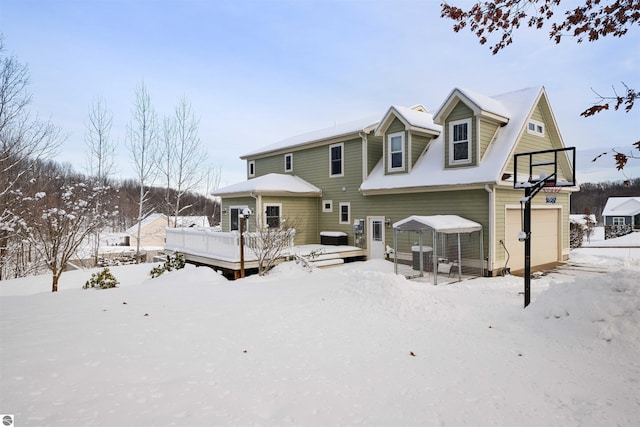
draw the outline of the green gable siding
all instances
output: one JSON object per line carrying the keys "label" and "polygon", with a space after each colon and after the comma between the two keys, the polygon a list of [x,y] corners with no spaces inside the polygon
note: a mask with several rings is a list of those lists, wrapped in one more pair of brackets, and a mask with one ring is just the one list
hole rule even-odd
{"label": "green gable siding", "polygon": [[412,137],[411,151],[410,158],[411,156],[410,164],[412,167],[416,162],[420,156],[426,148],[431,140],[431,138],[420,135],[413,134]]}
{"label": "green gable siding", "polygon": [[480,158],[481,160],[493,139],[494,135],[496,135],[496,131],[499,129],[499,125],[495,123],[489,122],[485,120],[480,120]]}
{"label": "green gable siding", "polygon": [[368,136],[367,161],[367,174],[370,174],[371,172],[381,159],[383,155],[383,138],[370,135]]}
{"label": "green gable siding", "polygon": [[[405,124],[397,118],[395,118],[389,126],[385,133],[385,136],[383,141],[384,151],[384,170],[386,175],[391,175],[401,173],[406,173],[408,170],[408,155],[409,155],[407,147],[408,141],[408,136],[405,130]],[[388,163],[389,149],[388,145],[387,136],[394,133],[398,133],[402,132],[404,136],[404,145],[403,152],[405,169],[402,171],[388,171]]]}
{"label": "green gable siding", "polygon": [[[469,167],[477,165],[477,129],[477,122],[471,109],[462,102],[458,102],[445,121],[444,129],[444,163],[447,168]],[[471,163],[451,165],[449,163],[449,124],[452,122],[471,118],[471,133],[470,137],[471,149]]]}

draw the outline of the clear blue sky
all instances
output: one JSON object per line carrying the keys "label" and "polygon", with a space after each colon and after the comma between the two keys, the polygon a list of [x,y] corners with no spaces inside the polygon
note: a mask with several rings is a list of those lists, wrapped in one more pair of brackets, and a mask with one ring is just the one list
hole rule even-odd
{"label": "clear blue sky", "polygon": [[[57,160],[70,162],[81,172],[84,164],[84,125],[92,99],[99,94],[115,116],[112,137],[119,141],[119,176],[130,176],[128,154],[125,148],[125,126],[131,119],[135,87],[144,79],[159,117],[170,114],[180,96],[187,96],[200,120],[200,136],[209,153],[212,164],[222,166],[222,186],[245,180],[245,166],[238,156],[288,137],[375,114],[382,116],[391,104],[410,105],[420,103],[433,110],[439,107],[448,93],[457,86],[492,95],[537,85],[545,85],[566,145],[579,148],[578,178],[581,182],[624,179],[609,159],[593,164],[587,161],[600,151],[613,147],[628,149],[640,138],[640,104],[631,113],[607,112],[585,120],[578,114],[597,100],[591,89],[610,95],[612,84],[622,91],[621,81],[640,87],[640,32],[636,26],[626,37],[579,44],[569,39],[558,45],[548,40],[547,31],[524,30],[516,34],[514,44],[494,57],[470,32],[454,33],[451,22],[440,18],[440,1],[430,0],[297,0],[210,0],[0,0],[0,30],[4,35],[5,48],[29,66],[33,99],[32,110],[44,118],[50,118],[70,135]],[[640,177],[640,160],[632,160],[626,174],[631,177]]]}

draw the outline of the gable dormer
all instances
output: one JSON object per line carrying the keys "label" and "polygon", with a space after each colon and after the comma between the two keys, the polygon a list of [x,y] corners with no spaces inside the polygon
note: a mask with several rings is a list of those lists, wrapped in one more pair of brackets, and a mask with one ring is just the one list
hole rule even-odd
{"label": "gable dormer", "polygon": [[444,130],[444,157],[443,161],[446,168],[467,167],[478,166],[481,160],[500,128],[509,122],[509,114],[505,107],[497,100],[474,92],[469,90],[456,88],[449,95],[434,117],[434,122],[443,126]]}
{"label": "gable dormer", "polygon": [[421,104],[410,108],[398,106],[391,106],[375,130],[375,135],[383,138],[383,158],[385,174],[409,173],[420,156],[427,148],[431,140],[440,135],[441,127],[434,124],[432,115]]}

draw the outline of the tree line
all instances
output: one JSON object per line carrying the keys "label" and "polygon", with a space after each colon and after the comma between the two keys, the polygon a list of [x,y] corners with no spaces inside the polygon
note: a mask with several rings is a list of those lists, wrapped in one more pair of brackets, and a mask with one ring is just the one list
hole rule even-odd
{"label": "tree line", "polygon": [[580,191],[571,195],[571,214],[595,214],[597,221],[601,221],[604,208],[609,197],[636,197],[640,196],[640,178],[630,180],[613,182],[588,183],[580,184]]}
{"label": "tree line", "polygon": [[[114,176],[114,153],[117,146],[111,136],[112,114],[102,98],[96,97],[89,109],[85,126],[86,164],[85,173],[75,171],[71,165],[59,163],[53,160],[66,136],[63,130],[50,120],[43,120],[30,112],[31,95],[28,90],[30,79],[28,68],[14,56],[6,54],[0,33],[0,280],[40,273],[48,269],[52,275],[52,291],[57,291],[57,283],[68,262],[80,252],[87,253],[87,244],[91,245],[89,252],[97,263],[101,233],[123,231],[155,212],[165,213],[167,217],[189,215],[208,216],[211,223],[219,222],[220,204],[197,192],[203,189],[206,194],[217,187],[220,180],[220,168],[206,168],[208,162],[198,134],[198,121],[186,97],[179,99],[174,111],[160,122],[143,82],[136,87],[131,119],[128,124],[125,143],[131,155],[135,179],[118,180]],[[137,245],[135,259],[139,259],[140,249]],[[140,241],[139,226],[136,240]]]}

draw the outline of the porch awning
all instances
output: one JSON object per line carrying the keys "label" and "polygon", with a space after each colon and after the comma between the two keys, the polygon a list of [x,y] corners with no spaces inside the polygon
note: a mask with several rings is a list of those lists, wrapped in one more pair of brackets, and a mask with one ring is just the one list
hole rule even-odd
{"label": "porch awning", "polygon": [[469,233],[482,230],[482,225],[473,221],[464,218],[456,215],[440,215],[422,216],[414,215],[393,224],[393,228],[402,231],[418,231],[427,228],[431,228],[437,232],[449,234],[460,233]]}
{"label": "porch awning", "polygon": [[303,196],[320,197],[322,194],[322,190],[299,177],[290,175],[272,173],[212,191],[210,195],[224,197],[238,197],[247,196],[252,194],[259,195],[266,195]]}

